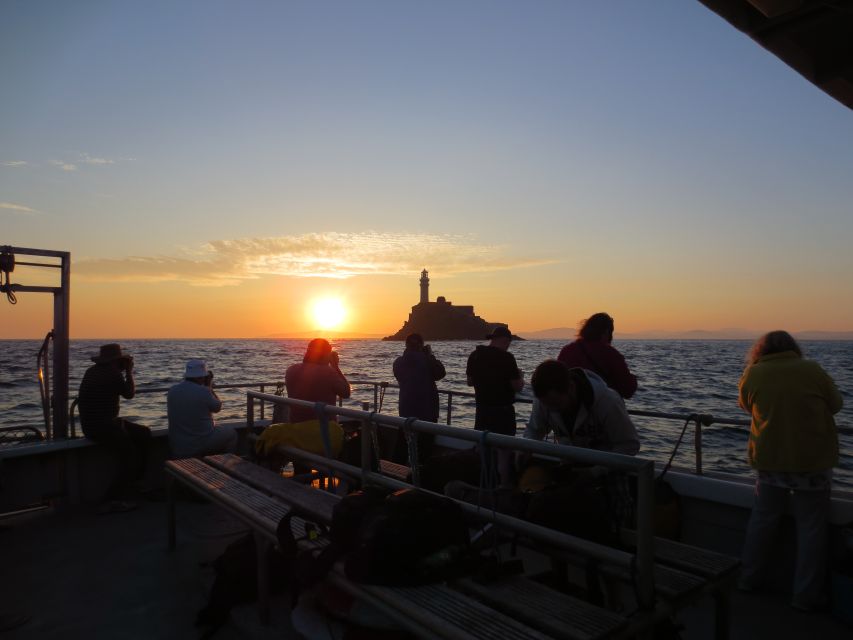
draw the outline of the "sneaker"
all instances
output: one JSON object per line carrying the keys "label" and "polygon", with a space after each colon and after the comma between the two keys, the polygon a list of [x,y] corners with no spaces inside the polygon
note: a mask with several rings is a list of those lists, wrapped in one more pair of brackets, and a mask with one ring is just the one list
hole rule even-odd
{"label": "sneaker", "polygon": [[103,515],[115,513],[122,513],[135,510],[138,506],[135,502],[121,500],[111,500],[100,506],[98,510],[98,514]]}

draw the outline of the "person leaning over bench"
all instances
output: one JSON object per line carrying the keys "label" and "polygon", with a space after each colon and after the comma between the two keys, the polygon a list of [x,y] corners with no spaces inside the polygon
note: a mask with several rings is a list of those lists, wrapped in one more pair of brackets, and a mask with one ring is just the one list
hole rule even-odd
{"label": "person leaning over bench", "polygon": [[172,455],[178,458],[195,457],[236,451],[238,440],[237,432],[231,427],[216,427],[213,415],[221,410],[223,404],[213,389],[213,373],[208,371],[205,360],[191,359],[186,364],[184,381],[171,387],[167,396],[168,422],[169,429],[168,434]]}
{"label": "person leaning over bench", "polygon": [[[537,367],[531,379],[535,399],[524,437],[541,441],[553,430],[558,443],[633,456],[640,450],[640,443],[636,430],[628,414],[622,397],[593,372],[578,368],[571,369],[557,360],[547,360]],[[587,475],[603,479],[614,527],[627,525],[634,511],[626,475],[617,473],[609,473],[606,467],[593,466],[583,470]]]}
{"label": "person leaning over bench", "polygon": [[79,390],[78,405],[82,429],[86,437],[107,447],[118,460],[118,473],[106,493],[107,501],[100,511],[105,512],[128,511],[135,508],[136,504],[126,499],[133,483],[139,481],[144,473],[151,434],[148,428],[119,418],[120,398],[131,399],[135,396],[135,385],[133,375],[133,357],[123,352],[120,345],[114,343],[101,346],[99,354],[90,358],[95,364],[85,372]]}

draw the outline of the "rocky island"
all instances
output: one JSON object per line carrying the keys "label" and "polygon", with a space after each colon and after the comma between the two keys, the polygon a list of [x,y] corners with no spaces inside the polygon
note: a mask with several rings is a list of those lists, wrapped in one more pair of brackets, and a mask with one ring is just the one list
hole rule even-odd
{"label": "rocky island", "polygon": [[398,332],[382,339],[387,341],[404,340],[410,333],[420,333],[425,340],[482,340],[499,326],[508,326],[503,323],[490,323],[475,315],[473,305],[454,305],[441,296],[434,302],[429,302],[429,279],[428,272],[425,268],[420,275],[420,302],[412,307],[409,317]]}

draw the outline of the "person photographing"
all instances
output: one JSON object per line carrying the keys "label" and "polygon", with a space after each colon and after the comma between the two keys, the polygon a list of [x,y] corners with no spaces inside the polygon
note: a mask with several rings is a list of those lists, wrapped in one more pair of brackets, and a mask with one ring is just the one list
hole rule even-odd
{"label": "person photographing", "polygon": [[175,457],[182,458],[237,451],[238,433],[231,427],[216,427],[213,415],[221,411],[223,404],[213,389],[213,373],[209,371],[204,360],[192,359],[186,363],[184,380],[171,388],[167,396],[167,408],[169,428],[169,440],[172,453]]}
{"label": "person photographing", "polygon": [[[393,362],[393,373],[399,385],[399,397],[398,412],[401,417],[418,419],[431,422],[437,422],[439,417],[439,398],[436,382],[446,376],[445,366],[433,355],[430,345],[424,343],[423,337],[416,332],[406,337],[404,353]],[[418,451],[422,460],[429,458],[432,452],[434,437],[427,434],[418,434]],[[395,462],[404,463],[407,459],[405,438],[400,432],[395,446],[393,458]]]}

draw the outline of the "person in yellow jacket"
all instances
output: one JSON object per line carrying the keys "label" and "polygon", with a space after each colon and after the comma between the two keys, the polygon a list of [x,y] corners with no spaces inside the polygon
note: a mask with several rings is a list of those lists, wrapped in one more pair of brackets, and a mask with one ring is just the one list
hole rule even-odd
{"label": "person in yellow jacket", "polygon": [[739,405],[752,416],[748,450],[748,460],[757,473],[754,504],[747,531],[742,560],[743,565],[739,586],[742,590],[751,591],[761,586],[776,530],[790,499],[796,521],[797,551],[792,606],[802,610],[812,610],[825,604],[824,586],[826,565],[827,519],[829,511],[832,468],[838,464],[838,439],[834,416],[842,407],[842,398],[832,379],[818,363],[803,358],[800,347],[791,335],[784,331],[773,331],[761,337],[752,347],[739,386]]}

